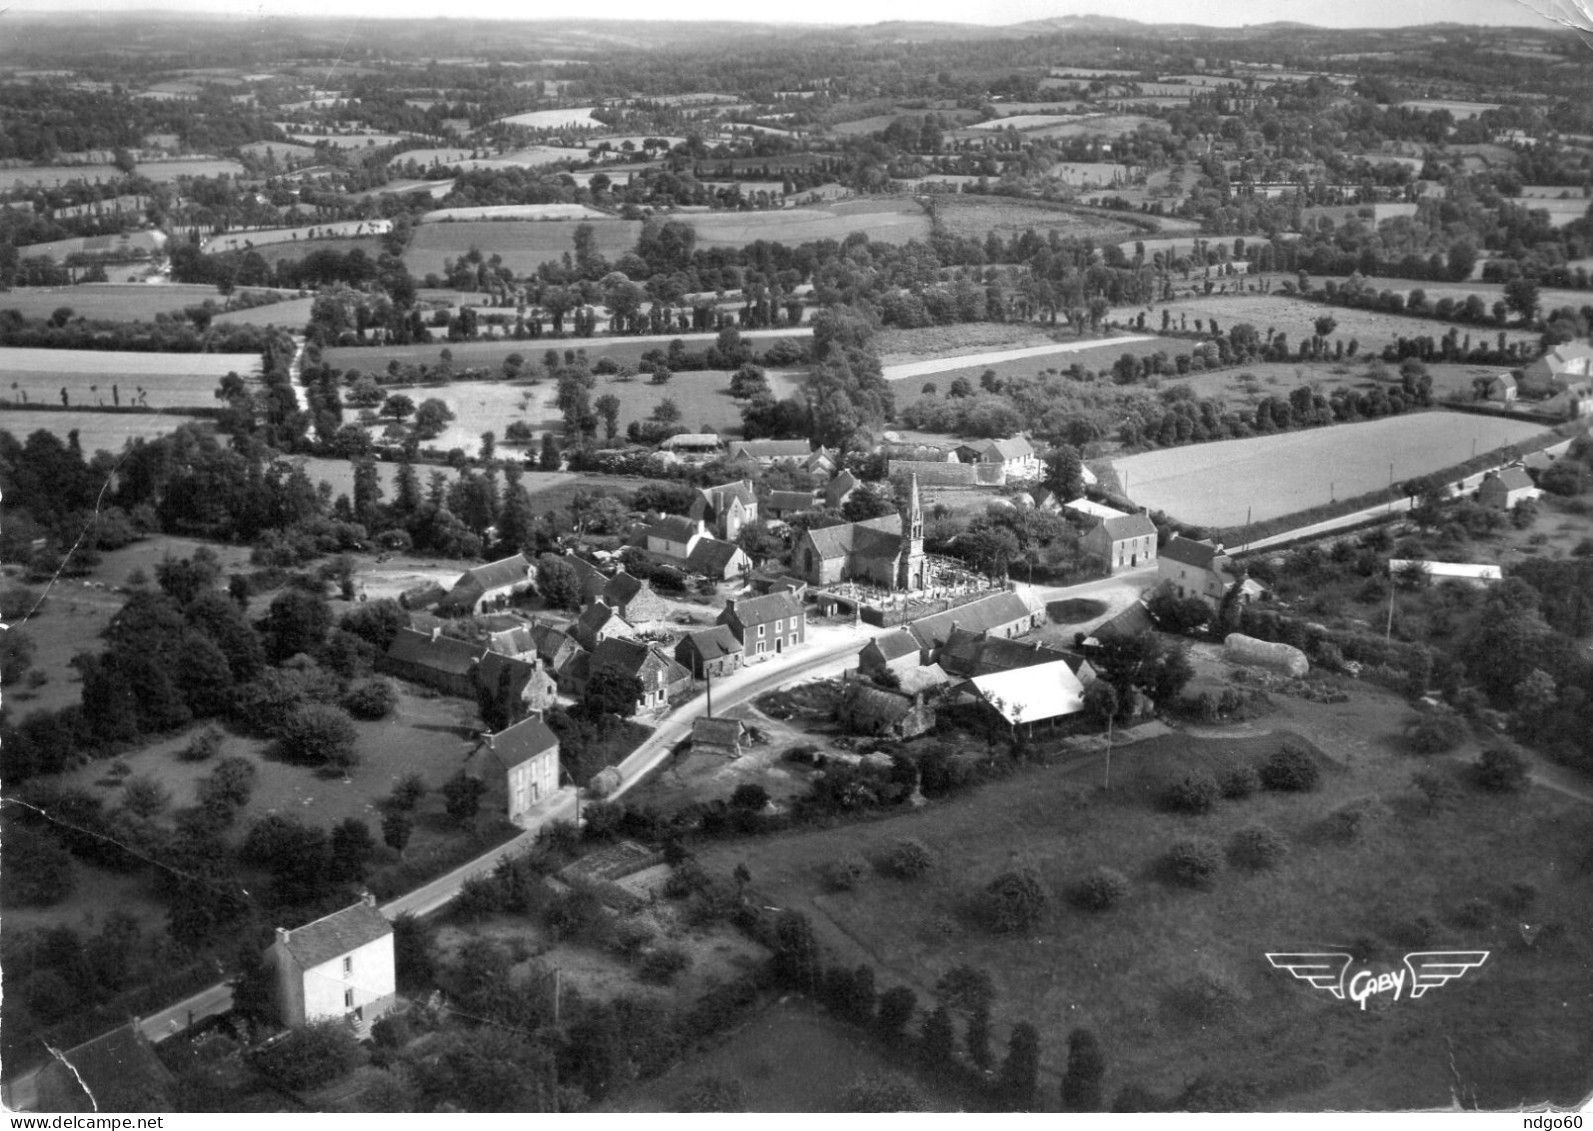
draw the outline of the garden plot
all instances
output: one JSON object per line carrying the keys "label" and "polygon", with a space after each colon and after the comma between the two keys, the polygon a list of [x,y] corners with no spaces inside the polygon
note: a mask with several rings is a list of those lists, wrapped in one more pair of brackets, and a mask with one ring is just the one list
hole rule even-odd
{"label": "garden plot", "polygon": [[[169,408],[216,407],[215,391],[222,377],[234,372],[246,378],[259,374],[261,362],[259,354],[172,354],[109,351],[41,349],[0,347],[0,396],[31,404],[62,404],[64,408],[89,406]],[[68,403],[61,403],[64,388]]]}
{"label": "garden plot", "polygon": [[1461,463],[1470,457],[1543,434],[1543,424],[1445,412],[1424,412],[1366,422],[1151,451],[1110,461],[1127,495],[1138,504],[1196,526],[1236,527],[1305,511],[1334,501],[1363,495]]}

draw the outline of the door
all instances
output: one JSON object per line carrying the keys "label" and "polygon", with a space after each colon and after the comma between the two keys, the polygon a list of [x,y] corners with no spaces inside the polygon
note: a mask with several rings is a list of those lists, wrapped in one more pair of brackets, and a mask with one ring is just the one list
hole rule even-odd
{"label": "door", "polygon": [[783,651],[783,642],[778,636],[775,640],[775,646],[777,654]]}

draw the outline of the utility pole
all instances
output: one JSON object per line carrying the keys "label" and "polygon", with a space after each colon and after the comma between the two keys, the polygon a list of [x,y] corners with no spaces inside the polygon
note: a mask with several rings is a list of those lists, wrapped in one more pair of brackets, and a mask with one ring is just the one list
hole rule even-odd
{"label": "utility pole", "polygon": [[1113,727],[1115,720],[1115,708],[1109,715],[1107,737],[1105,768],[1105,779],[1104,788],[1109,791],[1110,787],[1110,768],[1112,744]]}
{"label": "utility pole", "polygon": [[711,669],[705,666],[706,690],[706,716],[712,719],[712,700],[711,696],[712,678],[712,674]]}

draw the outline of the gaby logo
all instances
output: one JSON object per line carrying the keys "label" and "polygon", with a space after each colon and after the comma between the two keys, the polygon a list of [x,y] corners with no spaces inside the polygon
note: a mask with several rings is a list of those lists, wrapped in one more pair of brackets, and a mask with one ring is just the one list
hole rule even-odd
{"label": "gaby logo", "polygon": [[1348,973],[1355,957],[1345,952],[1269,953],[1265,956],[1274,968],[1288,970],[1293,976],[1330,993],[1339,1000],[1350,999],[1365,1011],[1367,999],[1374,995],[1392,992],[1391,1001],[1398,1001],[1407,990],[1410,998],[1421,998],[1428,990],[1440,987],[1485,963],[1490,951],[1431,951],[1408,953],[1404,959],[1405,969],[1380,972],[1364,969]]}

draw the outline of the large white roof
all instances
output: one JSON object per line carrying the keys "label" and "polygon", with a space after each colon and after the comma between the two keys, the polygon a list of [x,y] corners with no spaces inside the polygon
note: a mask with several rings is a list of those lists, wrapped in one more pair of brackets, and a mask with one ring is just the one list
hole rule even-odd
{"label": "large white roof", "polygon": [[1083,684],[1065,661],[1054,662],[973,677],[968,682],[967,687],[998,710],[1009,723],[1028,723],[1075,713],[1083,709]]}

